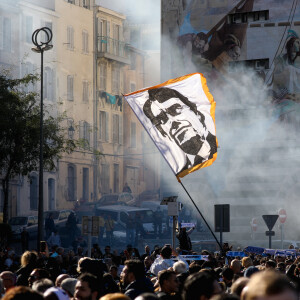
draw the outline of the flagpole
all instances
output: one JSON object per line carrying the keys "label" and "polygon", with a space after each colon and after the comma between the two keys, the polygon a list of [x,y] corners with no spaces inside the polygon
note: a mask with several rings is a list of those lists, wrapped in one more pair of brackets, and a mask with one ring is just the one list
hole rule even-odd
{"label": "flagpole", "polygon": [[182,180],[178,180],[189,197],[196,209],[202,218],[208,228],[216,241],[219,246],[221,251],[222,251],[222,247],[219,241],[212,230],[204,217],[199,209],[196,205],[190,194],[188,192],[185,187],[181,181]]}

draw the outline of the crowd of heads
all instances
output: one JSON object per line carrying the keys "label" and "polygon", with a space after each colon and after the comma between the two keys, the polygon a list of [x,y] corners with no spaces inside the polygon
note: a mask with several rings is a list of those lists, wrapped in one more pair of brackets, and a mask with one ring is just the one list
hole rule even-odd
{"label": "crowd of heads", "polygon": [[250,253],[245,257],[228,257],[222,252],[210,252],[204,249],[195,260],[181,255],[168,245],[159,248],[157,244],[153,250],[147,245],[143,254],[129,245],[122,252],[112,251],[109,246],[105,247],[103,254],[99,245],[94,245],[91,257],[87,257],[84,251],[76,252],[59,247],[46,252],[28,251],[19,256],[12,250],[0,251],[0,294],[3,300],[20,300],[24,299],[37,300],[45,299],[50,300],[94,300],[127,299],[148,300],[152,299],[195,300],[204,300],[208,299],[219,300],[228,299],[239,300],[293,300],[298,298],[300,287],[300,257],[266,256]]}

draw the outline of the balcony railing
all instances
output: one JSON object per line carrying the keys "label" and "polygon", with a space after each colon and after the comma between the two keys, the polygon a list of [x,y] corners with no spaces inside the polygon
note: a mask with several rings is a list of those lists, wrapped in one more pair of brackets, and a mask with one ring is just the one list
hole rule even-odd
{"label": "balcony railing", "polygon": [[128,58],[128,52],[126,48],[126,43],[123,42],[119,40],[113,39],[107,36],[98,36],[97,47],[98,53],[105,53],[113,55],[119,57],[124,58]]}

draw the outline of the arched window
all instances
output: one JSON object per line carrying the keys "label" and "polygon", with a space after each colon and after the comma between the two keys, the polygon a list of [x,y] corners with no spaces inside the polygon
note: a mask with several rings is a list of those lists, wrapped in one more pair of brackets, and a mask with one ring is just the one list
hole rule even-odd
{"label": "arched window", "polygon": [[30,210],[37,210],[38,208],[38,178],[37,174],[32,174],[30,177]]}
{"label": "arched window", "polygon": [[74,165],[69,164],[68,167],[68,176],[67,180],[68,184],[68,191],[67,200],[70,201],[76,201],[76,170]]}

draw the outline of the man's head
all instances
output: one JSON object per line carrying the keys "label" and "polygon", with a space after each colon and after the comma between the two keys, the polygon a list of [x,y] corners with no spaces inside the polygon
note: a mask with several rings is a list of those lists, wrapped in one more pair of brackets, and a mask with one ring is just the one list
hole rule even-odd
{"label": "man's head", "polygon": [[60,287],[62,281],[65,279],[71,277],[67,274],[61,274],[56,278],[55,285],[55,286]]}
{"label": "man's head", "polygon": [[152,264],[152,260],[150,256],[146,256],[144,260],[144,264],[147,269],[151,269],[150,268]]}
{"label": "man's head", "polygon": [[104,248],[105,254],[110,254],[111,250],[110,246],[106,245],[108,246],[105,246],[105,250]]}
{"label": "man's head", "polygon": [[294,300],[298,299],[298,296],[295,287],[291,284],[289,280],[286,276],[274,271],[266,271],[264,272],[260,272],[256,274],[252,277],[247,285],[245,294],[243,290],[244,297],[245,295],[244,300],[278,300],[282,299],[289,300]]}
{"label": "man's head", "polygon": [[10,271],[4,271],[0,274],[0,278],[2,279],[3,286],[6,291],[15,286],[16,280],[14,273],[13,273]]}
{"label": "man's head", "polygon": [[118,277],[118,270],[117,266],[113,265],[112,265],[109,270],[109,271],[111,275],[114,279]]}
{"label": "man's head", "polygon": [[9,290],[2,299],[9,300],[19,300],[23,299],[38,300],[42,300],[44,299],[42,295],[39,293],[35,291],[34,291],[28,287],[22,286],[17,286],[19,287],[15,287]]}
{"label": "man's head", "polygon": [[96,277],[94,275],[87,273],[82,273],[78,278],[78,280],[75,287],[74,300],[94,300],[98,299],[98,288],[99,284]]}
{"label": "man's head", "polygon": [[239,274],[241,270],[241,266],[242,268],[241,262],[237,259],[235,259],[231,261],[231,265],[230,266],[234,273],[235,274]]}
{"label": "man's head", "polygon": [[173,268],[176,274],[186,273],[185,272],[187,271],[187,267],[185,263],[182,261],[176,261],[178,262],[174,263]]}
{"label": "man's head", "polygon": [[204,300],[209,299],[214,295],[220,294],[222,291],[221,287],[217,281],[214,276],[207,272],[198,272],[200,273],[193,274],[188,277],[185,282],[182,297],[183,300]]}
{"label": "man's head", "polygon": [[160,253],[163,259],[170,259],[172,255],[172,248],[169,246],[164,246],[161,251],[161,253]]}
{"label": "man's head", "polygon": [[42,294],[48,289],[54,286],[53,282],[49,279],[48,278],[44,278],[36,281],[32,284],[32,288],[33,290],[38,292]]}
{"label": "man's head", "polygon": [[143,110],[146,115],[163,136],[168,136],[170,140],[174,141],[181,150],[186,153],[192,155],[197,155],[207,135],[207,130],[204,122],[206,117],[198,110],[196,104],[191,101],[176,90],[168,88],[158,88],[148,90],[149,98],[144,105]]}
{"label": "man's head", "polygon": [[221,274],[224,281],[226,283],[232,282],[234,275],[234,273],[232,269],[228,267],[227,267],[223,269]]}
{"label": "man's head", "polygon": [[245,268],[249,268],[247,267],[253,266],[253,262],[251,258],[249,257],[244,257],[242,260],[242,266]]}
{"label": "man's head", "polygon": [[179,282],[177,278],[176,273],[173,271],[168,270],[164,270],[160,272],[158,277],[160,289],[164,292],[168,294],[174,293],[178,292],[179,288]]}
{"label": "man's head", "polygon": [[150,247],[151,246],[147,245],[145,247],[145,253],[150,253]]}
{"label": "man's head", "polygon": [[145,277],[145,271],[144,266],[142,262],[137,260],[127,260],[126,262],[125,260],[125,265],[122,271],[121,275],[121,279],[125,285],[126,286],[132,282],[139,278],[139,279]]}

